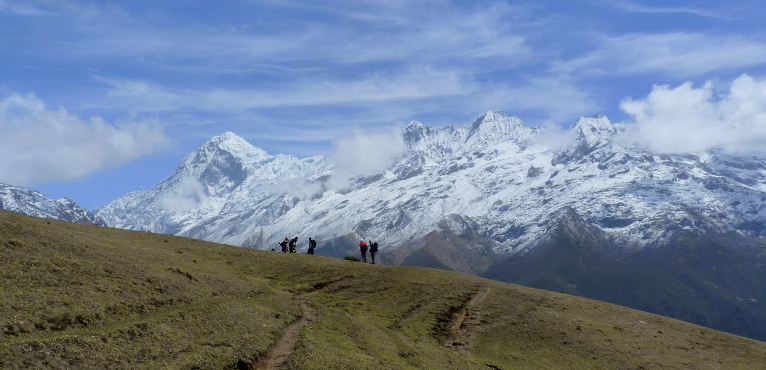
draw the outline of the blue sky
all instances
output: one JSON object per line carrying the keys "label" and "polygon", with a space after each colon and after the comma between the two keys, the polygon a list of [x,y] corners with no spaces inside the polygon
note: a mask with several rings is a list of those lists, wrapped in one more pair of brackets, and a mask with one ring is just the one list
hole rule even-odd
{"label": "blue sky", "polygon": [[692,122],[678,128],[678,132],[746,116],[748,128],[765,126],[763,111],[745,107],[766,105],[766,27],[762,26],[766,4],[760,1],[679,1],[611,0],[533,1],[364,0],[308,1],[289,0],[149,1],[0,0],[0,182],[32,187],[54,198],[67,196],[93,210],[129,191],[147,188],[171,173],[183,157],[213,136],[230,130],[269,152],[303,156],[331,154],[335,140],[356,129],[379,130],[417,120],[429,125],[468,124],[488,110],[501,110],[523,119],[528,125],[570,125],[580,117],[605,112],[614,121],[646,121],[649,128],[663,124],[678,111],[657,118],[659,100],[679,98],[696,114],[712,109],[720,116],[716,122]]}

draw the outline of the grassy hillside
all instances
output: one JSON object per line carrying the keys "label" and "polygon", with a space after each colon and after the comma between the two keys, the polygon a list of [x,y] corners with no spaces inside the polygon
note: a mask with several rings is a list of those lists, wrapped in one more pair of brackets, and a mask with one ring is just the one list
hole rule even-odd
{"label": "grassy hillside", "polygon": [[283,369],[766,369],[766,344],[619,306],[432,269],[370,265],[324,257],[249,250],[178,237],[65,223],[0,212],[0,369],[223,369],[274,368],[281,363]]}

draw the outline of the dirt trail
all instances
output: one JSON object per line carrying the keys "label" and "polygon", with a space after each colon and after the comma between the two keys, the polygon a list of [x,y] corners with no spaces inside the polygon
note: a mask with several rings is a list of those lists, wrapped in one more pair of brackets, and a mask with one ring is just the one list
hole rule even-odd
{"label": "dirt trail", "polygon": [[304,299],[307,297],[328,289],[332,286],[349,278],[348,276],[316,284],[312,290],[299,296],[301,300],[301,307],[302,315],[300,319],[288,327],[282,337],[271,347],[266,355],[258,359],[256,363],[252,366],[251,370],[277,370],[280,366],[284,364],[293,352],[303,329],[314,321],[317,316],[317,311]]}
{"label": "dirt trail", "polygon": [[258,359],[252,369],[257,370],[276,370],[286,361],[293,352],[302,332],[303,328],[312,323],[316,317],[316,310],[305,301],[301,302],[302,317],[296,322],[290,325],[286,330],[283,336],[271,347],[266,355]]}
{"label": "dirt trail", "polygon": [[459,353],[465,355],[469,354],[475,333],[474,329],[480,325],[481,321],[481,313],[477,307],[487,296],[491,289],[487,287],[473,296],[462,308],[456,315],[455,319],[448,325],[448,334],[446,342],[446,346]]}

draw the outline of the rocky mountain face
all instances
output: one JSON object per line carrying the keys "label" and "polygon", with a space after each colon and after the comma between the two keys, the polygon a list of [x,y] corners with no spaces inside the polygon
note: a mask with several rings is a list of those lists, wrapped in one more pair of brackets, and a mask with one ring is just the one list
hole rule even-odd
{"label": "rocky mountain face", "polygon": [[231,133],[219,135],[186,157],[175,172],[149,190],[127,194],[97,213],[111,226],[181,235],[268,250],[285,237],[300,236],[300,250],[306,249],[308,236],[319,238],[318,253],[340,256],[355,252],[359,239],[379,241],[383,262],[445,268],[610,301],[766,340],[766,254],[766,156],[725,153],[721,151],[675,155],[654,155],[627,139],[624,126],[614,124],[603,116],[582,119],[561,136],[527,125],[500,112],[488,112],[469,126],[430,127],[414,121],[401,132],[407,149],[385,171],[350,178],[343,188],[332,188],[335,165],[323,156],[301,159],[284,155],[270,155]]}
{"label": "rocky mountain face", "polygon": [[33,190],[0,183],[0,210],[10,211],[29,215],[39,217],[49,218],[84,224],[93,224],[104,225],[104,222],[87,210],[79,206],[72,200],[68,198],[64,198],[56,200],[50,199],[38,192]]}

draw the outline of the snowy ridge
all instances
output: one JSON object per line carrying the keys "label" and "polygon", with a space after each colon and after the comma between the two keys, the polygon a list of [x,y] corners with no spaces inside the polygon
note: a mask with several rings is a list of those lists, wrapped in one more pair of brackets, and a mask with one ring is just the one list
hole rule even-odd
{"label": "snowy ridge", "polygon": [[516,253],[533,247],[550,234],[565,210],[571,210],[606,233],[625,248],[636,249],[660,246],[682,230],[701,234],[731,232],[754,237],[766,237],[766,157],[729,155],[719,152],[658,156],[618,139],[622,129],[603,116],[582,119],[570,128],[574,140],[565,148],[551,149],[537,140],[544,130],[526,126],[520,120],[493,110],[478,119],[470,126],[429,127],[414,121],[402,130],[408,150],[392,167],[375,175],[354,178],[350,190],[339,192],[328,189],[326,181],[333,171],[333,163],[322,157],[300,159],[290,156],[268,155],[230,132],[215,138],[185,158],[176,172],[147,191],[128,194],[103,208],[98,214],[111,226],[170,233],[268,250],[286,236],[315,237],[321,242],[351,234],[358,238],[375,239],[389,250],[451,224],[455,215],[470,222],[495,250],[502,253]]}
{"label": "snowy ridge", "polygon": [[71,222],[89,224],[97,224],[102,225],[105,223],[90,212],[76,204],[73,200],[66,198],[55,200],[48,198],[42,194],[34,190],[9,185],[0,183],[0,210],[5,210],[34,216],[61,220]]}

